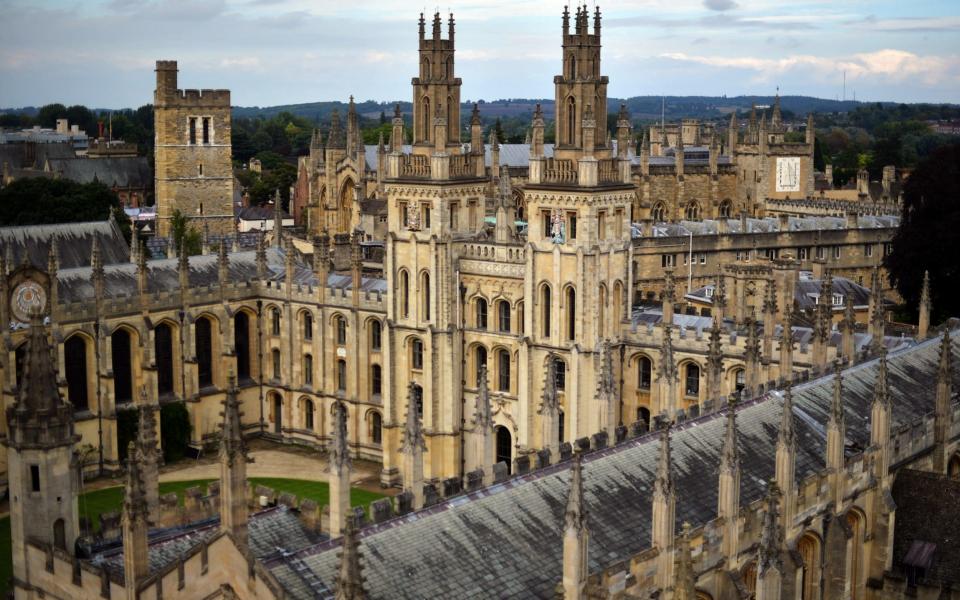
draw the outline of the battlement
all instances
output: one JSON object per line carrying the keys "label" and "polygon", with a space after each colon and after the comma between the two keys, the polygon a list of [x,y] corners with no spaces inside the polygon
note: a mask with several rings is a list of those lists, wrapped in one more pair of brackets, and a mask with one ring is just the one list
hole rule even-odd
{"label": "battlement", "polygon": [[230,108],[230,90],[224,89],[191,89],[183,90],[177,89],[173,95],[166,98],[164,104],[168,106],[174,105],[186,107],[190,106],[205,107],[211,107]]}

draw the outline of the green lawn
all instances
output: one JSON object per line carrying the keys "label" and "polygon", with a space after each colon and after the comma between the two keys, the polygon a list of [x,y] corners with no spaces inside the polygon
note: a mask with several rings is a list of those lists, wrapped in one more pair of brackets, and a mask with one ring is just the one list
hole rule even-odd
{"label": "green lawn", "polygon": [[[123,487],[117,486],[81,494],[78,500],[79,513],[81,517],[87,517],[95,528],[99,527],[99,515],[105,512],[120,510],[123,494]],[[328,503],[329,492],[327,483],[321,482],[280,478],[249,478],[252,485],[264,485],[277,491],[290,493],[301,499],[307,498],[315,501],[321,506]],[[12,574],[11,539],[9,517],[5,517],[0,520],[0,597],[5,597],[9,580]],[[210,479],[160,483],[160,494],[176,492],[182,504],[185,489],[194,486],[199,486],[205,490],[207,484],[214,480]],[[364,490],[351,489],[351,503],[355,506],[366,506],[385,495]]]}

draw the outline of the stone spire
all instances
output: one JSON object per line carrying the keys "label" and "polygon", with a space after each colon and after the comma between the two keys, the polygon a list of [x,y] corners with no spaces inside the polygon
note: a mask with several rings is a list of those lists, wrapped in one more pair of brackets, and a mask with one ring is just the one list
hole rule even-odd
{"label": "stone spire", "polygon": [[883,345],[885,324],[882,292],[878,268],[874,267],[871,279],[871,295],[870,332],[872,336],[871,349],[874,353],[878,353]]}
{"label": "stone spire", "polygon": [[724,439],[721,449],[718,489],[718,517],[723,519],[723,552],[729,561],[735,560],[739,547],[739,515],[741,470],[736,421],[737,401],[732,399],[727,409]]}
{"label": "stone spire", "polygon": [[839,325],[841,332],[841,353],[845,361],[852,364],[855,358],[855,345],[856,315],[854,305],[854,301],[852,295],[847,295],[843,318]]}
{"label": "stone spire", "polygon": [[924,275],[919,308],[918,333],[918,340],[927,339],[930,323],[931,301],[930,296],[930,288],[929,271],[925,271]]}
{"label": "stone spire", "polygon": [[218,250],[218,281],[221,288],[229,284],[230,280],[229,275],[229,257],[227,249],[227,245],[225,237],[221,237]]}
{"label": "stone spire", "polygon": [[124,583],[128,598],[133,599],[137,597],[138,583],[149,574],[148,544],[149,512],[143,483],[138,462],[135,444],[131,441],[128,446],[127,473],[124,498],[121,515],[124,574]]}
{"label": "stone spire", "polygon": [[392,121],[392,130],[390,140],[390,145],[389,149],[391,153],[396,153],[401,151],[404,141],[404,123],[399,103],[396,103],[394,111],[394,115]]}
{"label": "stone spire", "polygon": [[413,498],[413,505],[416,510],[422,508],[424,496],[423,491],[424,480],[423,475],[423,453],[427,451],[415,395],[415,382],[410,382],[408,388],[406,423],[402,432],[402,439],[400,450],[403,455],[404,470],[403,474],[405,491],[411,492]]}
{"label": "stone spire", "polygon": [[662,325],[669,326],[673,324],[673,316],[675,297],[676,292],[675,285],[675,281],[672,267],[668,267],[665,272],[664,289],[662,295]]}
{"label": "stone spire", "polygon": [[589,532],[586,521],[587,516],[584,500],[582,472],[582,457],[579,453],[574,458],[571,470],[570,486],[564,518],[563,541],[563,587],[565,599],[585,599],[585,591],[588,574],[588,550]]}
{"label": "stone spire", "polygon": [[532,158],[540,158],[544,156],[544,138],[545,122],[540,103],[536,103],[532,124],[532,137],[531,141],[530,154]]}
{"label": "stone spire", "polygon": [[631,127],[630,115],[628,111],[625,103],[621,103],[617,121],[617,157],[625,160],[628,156]]}
{"label": "stone spire", "polygon": [[827,349],[830,338],[830,330],[832,319],[832,277],[828,274],[822,278],[820,293],[815,309],[813,331],[813,338],[812,359],[815,367],[821,372],[825,369],[827,362]]}
{"label": "stone spire", "polygon": [[556,359],[552,356],[548,358],[541,403],[538,412],[541,417],[542,429],[542,440],[543,448],[550,451],[551,462],[556,461],[559,457],[559,400],[556,382],[557,373],[556,366]]}
{"label": "stone spire", "polygon": [[488,139],[488,143],[490,147],[491,159],[491,163],[490,168],[491,172],[498,172],[500,168],[499,156],[500,146],[496,132],[494,128],[491,128]]}
{"label": "stone spire", "polygon": [[676,416],[678,371],[674,357],[671,335],[672,329],[671,325],[663,324],[663,338],[661,346],[661,359],[657,369],[658,395],[660,413],[666,412],[671,421]]}
{"label": "stone spire", "polygon": [[782,557],[783,537],[783,531],[780,526],[779,507],[780,491],[776,483],[772,481],[769,485],[766,500],[766,508],[762,518],[759,548],[758,546],[756,596],[756,600],[779,600],[781,596],[783,571]]}
{"label": "stone spire", "polygon": [[717,283],[712,298],[712,302],[714,309],[713,313],[714,321],[721,322],[725,315],[727,304],[725,281],[725,278],[722,273],[717,273]]}
{"label": "stone spire", "polygon": [[771,127],[775,128],[780,126],[782,123],[782,119],[780,101],[779,93],[776,94],[771,119]]}
{"label": "stone spire", "polygon": [[149,402],[145,385],[141,390],[141,401],[138,408],[139,418],[136,447],[138,461],[144,485],[150,521],[155,523],[159,522],[160,511],[159,502],[159,459],[157,433],[157,413],[160,409],[158,404]]}
{"label": "stone spire", "polygon": [[472,419],[472,430],[470,434],[473,444],[473,470],[481,469],[483,473],[483,486],[491,485],[494,481],[493,464],[494,453],[493,448],[493,433],[494,425],[489,395],[488,376],[486,364],[480,366],[478,388],[476,396],[474,413]]}
{"label": "stone spire", "polygon": [[223,404],[221,435],[219,455],[220,469],[220,514],[222,530],[232,536],[235,542],[241,547],[246,547],[248,535],[247,531],[248,513],[246,498],[247,478],[245,465],[252,460],[248,458],[246,443],[243,438],[240,405],[237,394],[234,376],[231,372],[228,377],[228,387]]}
{"label": "stone spire", "polygon": [[835,372],[833,390],[830,412],[827,424],[826,455],[826,465],[831,479],[831,489],[836,510],[839,512],[843,502],[843,475],[845,464],[845,416],[843,400],[842,364],[838,359],[835,363]]}
{"label": "stone spire", "polygon": [[337,109],[333,109],[331,116],[331,122],[330,129],[328,133],[328,140],[327,147],[330,149],[346,149],[346,141],[345,134],[342,128],[339,112]]}
{"label": "stone spire", "polygon": [[748,333],[745,345],[745,388],[744,390],[746,397],[752,397],[758,392],[760,381],[761,343],[758,333],[758,323],[752,313],[747,320],[747,329]]}
{"label": "stone spire", "polygon": [[775,317],[778,310],[776,284],[775,280],[770,280],[765,283],[764,292],[764,297],[761,308],[763,318],[764,330],[764,355],[769,357],[772,347],[772,338],[774,330],[775,321]]}
{"label": "stone spire", "polygon": [[347,423],[347,409],[343,402],[336,401],[334,407],[332,438],[329,449],[329,484],[330,500],[329,517],[331,538],[340,535],[347,521],[351,521],[350,514],[350,477],[352,470],[352,462],[349,451]]}
{"label": "stone spire", "polygon": [[721,389],[723,374],[723,348],[721,338],[721,330],[719,320],[715,318],[710,328],[709,335],[707,362],[707,398],[718,404],[720,402],[722,393]]}
{"label": "stone spire", "polygon": [[279,190],[278,188],[275,192],[273,199],[273,245],[278,248],[283,247],[283,236],[282,213],[281,200]]}
{"label": "stone spire", "polygon": [[941,341],[939,364],[936,385],[935,416],[934,423],[934,441],[935,445],[933,460],[935,472],[946,473],[947,467],[947,445],[951,420],[952,372],[952,346],[949,328],[945,327]]}
{"label": "stone spire", "polygon": [[890,419],[891,403],[889,388],[886,348],[881,346],[871,408],[870,439],[872,448],[876,454],[874,474],[877,480],[882,482],[886,480],[889,474]]}
{"label": "stone spire", "polygon": [[600,364],[596,396],[601,415],[600,419],[601,425],[611,443],[615,440],[616,428],[619,423],[619,399],[616,392],[616,385],[612,362],[612,349],[609,340],[604,339],[599,344],[598,351]]}
{"label": "stone spire", "polygon": [[672,582],[672,570],[673,566],[672,553],[675,531],[676,497],[672,472],[670,442],[670,426],[661,429],[661,437],[652,504],[652,537],[651,544],[660,550],[656,578],[657,585],[662,588],[668,587]]}
{"label": "stone spire", "polygon": [[691,524],[684,521],[681,534],[677,540],[674,563],[674,576],[672,600],[697,600],[695,585],[696,576],[693,563],[690,540],[691,534]]}
{"label": "stone spire", "polygon": [[267,265],[265,241],[263,231],[261,230],[258,236],[255,256],[257,273],[257,278],[261,281],[265,279],[267,275]]}
{"label": "stone spire", "polygon": [[361,562],[362,554],[359,548],[360,544],[354,524],[352,519],[347,521],[343,531],[341,550],[338,554],[338,568],[334,585],[335,589],[334,600],[365,600],[367,596],[364,586],[366,580],[362,573],[364,568]]}
{"label": "stone spire", "polygon": [[736,110],[731,113],[728,131],[727,154],[732,156],[736,147],[738,140],[738,132],[739,128]]}
{"label": "stone spire", "polygon": [[778,487],[784,495],[784,515],[785,526],[791,522],[794,514],[795,501],[796,435],[793,412],[792,387],[789,383],[783,393],[783,403],[776,450],[775,478]]}
{"label": "stone spire", "polygon": [[780,361],[780,376],[783,381],[792,381],[793,377],[793,352],[794,346],[792,324],[792,314],[789,312],[785,315],[781,330],[779,351]]}

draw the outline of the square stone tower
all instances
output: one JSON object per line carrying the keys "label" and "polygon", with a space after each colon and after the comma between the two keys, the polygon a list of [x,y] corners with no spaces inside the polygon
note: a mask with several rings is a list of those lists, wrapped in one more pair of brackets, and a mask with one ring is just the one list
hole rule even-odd
{"label": "square stone tower", "polygon": [[156,61],[156,87],[154,101],[155,135],[155,186],[158,236],[169,236],[171,216],[174,210],[179,210],[194,222],[193,226],[200,230],[205,220],[213,232],[232,232],[233,205],[233,180],[231,156],[231,110],[229,90],[181,90],[177,88],[177,61]]}

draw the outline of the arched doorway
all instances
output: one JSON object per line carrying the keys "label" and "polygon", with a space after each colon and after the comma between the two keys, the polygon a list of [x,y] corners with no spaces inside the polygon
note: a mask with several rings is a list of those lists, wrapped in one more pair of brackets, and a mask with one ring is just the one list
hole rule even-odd
{"label": "arched doorway", "polygon": [[801,596],[802,600],[814,600],[820,597],[820,583],[821,579],[820,568],[821,564],[820,555],[820,540],[813,532],[807,532],[798,540],[797,548],[802,560]]}
{"label": "arched doorway", "polygon": [[947,470],[947,474],[951,477],[956,478],[960,478],[960,454],[955,454],[949,461]]}
{"label": "arched doorway", "polygon": [[234,318],[234,338],[236,361],[236,373],[238,380],[242,381],[250,379],[250,356],[249,333],[249,317],[247,313],[243,311],[238,311]]}
{"label": "arched doorway", "polygon": [[508,475],[512,470],[512,437],[508,429],[502,425],[495,428],[496,442],[496,462],[502,462],[506,463]]}
{"label": "arched doorway", "polygon": [[54,546],[63,551],[67,551],[65,533],[65,521],[61,518],[55,521],[53,526],[54,532]]}

